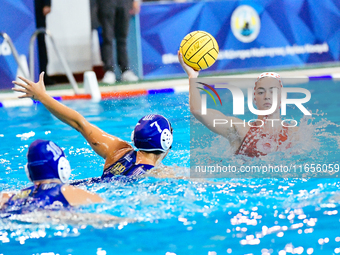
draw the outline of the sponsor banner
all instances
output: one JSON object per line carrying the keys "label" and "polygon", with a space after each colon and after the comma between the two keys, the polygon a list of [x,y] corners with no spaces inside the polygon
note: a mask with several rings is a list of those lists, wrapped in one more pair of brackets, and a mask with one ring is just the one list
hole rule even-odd
{"label": "sponsor banner", "polygon": [[[35,27],[34,0],[0,0],[1,11],[0,20],[0,32],[8,34],[12,41],[19,55],[25,55],[28,60],[29,44],[30,38],[36,29]],[[6,41],[0,36],[0,89],[9,89],[13,87],[12,82],[16,76],[18,66],[12,54],[11,49]]]}
{"label": "sponsor banner", "polygon": [[238,70],[301,66],[308,64],[335,62],[339,61],[340,37],[338,30],[340,23],[340,3],[335,0],[316,1],[310,0],[294,0],[266,1],[222,1],[191,3],[144,4],[140,15],[143,65],[143,73],[145,78],[155,78],[170,75],[184,75],[178,62],[177,53],[182,39],[189,33],[196,30],[206,31],[215,37],[220,47],[220,51],[218,59],[214,65],[206,70],[201,72],[205,73],[220,72],[228,70]]}

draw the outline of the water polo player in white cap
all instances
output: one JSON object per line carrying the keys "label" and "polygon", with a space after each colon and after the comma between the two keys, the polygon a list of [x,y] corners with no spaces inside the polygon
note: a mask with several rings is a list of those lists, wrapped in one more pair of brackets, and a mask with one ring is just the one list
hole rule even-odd
{"label": "water polo player in white cap", "polygon": [[[272,152],[284,150],[291,146],[289,137],[298,131],[298,127],[286,127],[281,125],[280,107],[276,107],[276,109],[272,114],[263,116],[259,115],[256,122],[251,123],[251,126],[234,124],[230,126],[224,125],[211,125],[213,119],[225,119],[229,122],[238,123],[244,123],[241,119],[230,116],[226,116],[220,111],[213,109],[207,109],[207,115],[201,115],[201,96],[198,88],[192,86],[189,93],[190,99],[190,111],[198,120],[212,131],[228,139],[232,149],[235,154],[245,155],[251,157],[257,157],[266,155]],[[255,83],[254,92],[254,100],[258,110],[267,110],[271,109],[273,102],[273,90],[277,89],[278,106],[280,103],[282,83],[281,78],[277,73],[269,72],[265,72],[260,75]],[[199,72],[193,69],[184,63],[182,56],[178,53],[179,60],[184,70],[187,74],[189,79],[198,77]],[[268,121],[272,119],[280,121]]]}
{"label": "water polo player in white cap", "polygon": [[41,73],[37,84],[22,77],[18,77],[24,82],[12,81],[21,88],[13,88],[13,90],[24,93],[24,95],[18,98],[31,98],[39,101],[55,116],[62,121],[80,132],[97,154],[105,159],[103,178],[109,178],[118,175],[132,176],[144,174],[149,170],[157,165],[167,154],[172,144],[173,139],[171,124],[166,118],[160,115],[154,114],[147,115],[140,119],[135,128],[132,137],[135,147],[140,150],[137,151],[127,142],[115,136],[109,134],[88,122],[82,115],[57,101],[46,93],[43,78],[44,73]]}

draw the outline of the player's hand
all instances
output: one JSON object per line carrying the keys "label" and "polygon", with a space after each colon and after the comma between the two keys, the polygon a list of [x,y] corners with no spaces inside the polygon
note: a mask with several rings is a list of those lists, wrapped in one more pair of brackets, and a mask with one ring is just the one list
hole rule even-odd
{"label": "player's hand", "polygon": [[194,70],[193,68],[189,66],[184,62],[183,57],[180,51],[178,51],[178,58],[181,65],[184,70],[187,74],[190,80],[190,78],[197,78],[199,74],[199,71]]}
{"label": "player's hand", "polygon": [[17,77],[23,81],[24,82],[13,81],[12,83],[17,85],[20,87],[15,87],[11,89],[14,91],[24,93],[24,95],[18,97],[21,98],[30,98],[36,100],[40,100],[41,97],[46,94],[46,91],[44,83],[44,72],[42,72],[39,77],[39,82],[35,83],[21,76]]}

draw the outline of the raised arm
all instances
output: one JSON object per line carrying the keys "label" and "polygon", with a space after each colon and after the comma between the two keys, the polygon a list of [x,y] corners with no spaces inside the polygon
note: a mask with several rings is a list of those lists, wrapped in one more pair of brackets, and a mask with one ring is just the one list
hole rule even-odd
{"label": "raised arm", "polygon": [[[198,87],[204,87],[199,84],[192,84],[192,79],[198,78],[199,72],[184,63],[182,55],[178,50],[178,55],[179,61],[182,67],[188,76],[190,85],[189,90],[189,100],[190,110],[197,120],[198,120],[213,132],[223,136],[223,137],[227,138],[230,142],[234,142],[236,135],[243,138],[248,130],[244,130],[242,124],[240,127],[235,125],[230,126],[231,121],[234,123],[239,123],[242,121],[235,117],[225,115],[221,112],[217,110],[208,108],[206,116],[201,114],[201,96]],[[227,120],[229,124],[221,125],[214,125],[214,119],[220,119]]]}
{"label": "raised arm", "polygon": [[45,86],[43,80],[44,72],[42,72],[39,78],[39,82],[35,83],[19,76],[19,78],[25,83],[14,81],[12,82],[22,88],[13,88],[14,91],[26,93],[18,98],[31,98],[39,101],[55,116],[63,122],[69,125],[81,133],[96,153],[105,159],[116,153],[119,150],[133,148],[128,143],[114,136],[108,134],[99,128],[90,123],[80,114],[76,111],[62,104],[54,99],[46,93]]}

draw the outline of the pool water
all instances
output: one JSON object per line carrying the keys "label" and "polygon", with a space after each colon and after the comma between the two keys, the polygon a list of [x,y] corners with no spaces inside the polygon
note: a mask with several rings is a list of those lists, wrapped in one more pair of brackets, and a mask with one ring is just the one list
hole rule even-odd
{"label": "pool water", "polygon": [[[223,178],[203,179],[143,177],[128,183],[120,181],[78,186],[100,194],[108,202],[104,204],[79,208],[81,212],[106,214],[137,219],[135,223],[111,225],[79,224],[24,223],[16,221],[0,220],[0,254],[165,254],[169,255],[178,254],[333,254],[340,253],[339,213],[340,205],[339,179],[271,179],[267,178],[247,179],[229,179]],[[75,180],[102,175],[104,161],[92,151],[90,147],[80,134],[54,117],[41,105],[30,107],[0,109],[0,191],[18,190],[29,184],[24,171],[25,157],[29,144],[36,139],[51,139],[64,149],[73,169],[71,179]],[[141,116],[154,112],[168,117],[174,128],[174,146],[163,163],[174,168],[178,176],[189,176],[190,158],[190,116],[187,93],[150,95],[128,99],[103,101],[97,104],[86,101],[66,101],[65,104],[81,113],[91,122],[104,130],[125,140],[130,141],[131,132]],[[288,161],[297,163],[311,161],[339,163],[340,134],[339,130],[340,118],[337,113],[340,106],[338,96],[340,83],[329,81],[316,81],[298,85],[309,89],[312,94],[312,100],[308,107],[315,113],[305,126],[305,133],[312,134],[312,139],[304,145],[301,155],[296,155],[291,152],[271,155],[260,160],[264,162]],[[227,152],[226,158],[233,160],[241,160]],[[219,143],[221,138],[212,136],[213,143]],[[260,159],[248,159],[248,163],[254,161]]]}

